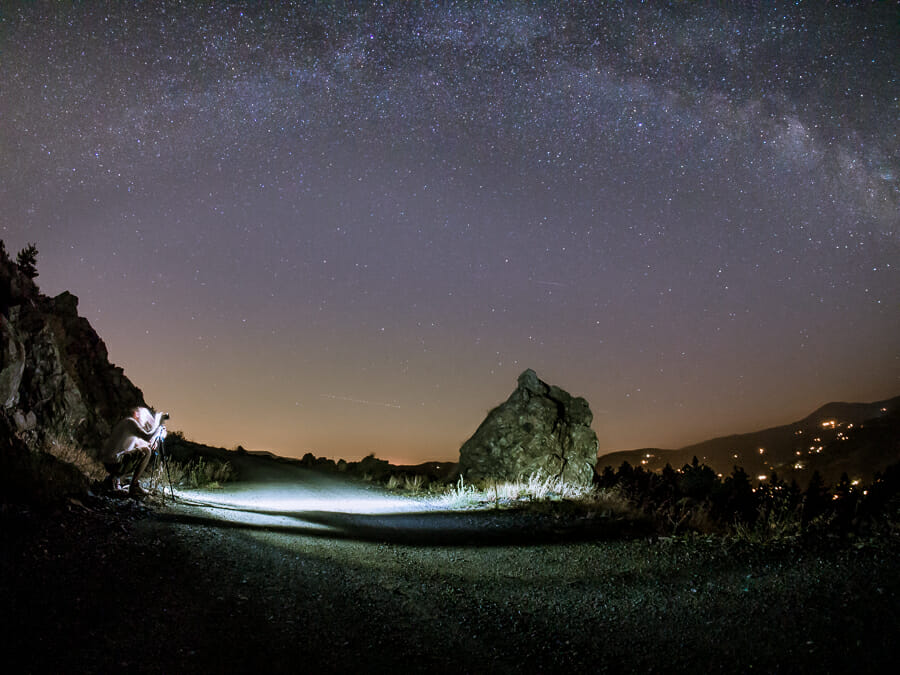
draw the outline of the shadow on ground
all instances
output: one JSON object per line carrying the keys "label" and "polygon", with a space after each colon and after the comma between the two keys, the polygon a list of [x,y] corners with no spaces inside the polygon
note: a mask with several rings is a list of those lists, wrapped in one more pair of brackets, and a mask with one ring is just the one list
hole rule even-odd
{"label": "shadow on ground", "polygon": [[158,511],[155,516],[160,520],[185,524],[375,542],[437,546],[476,545],[525,545],[593,540],[614,540],[648,535],[651,531],[646,522],[593,514],[534,512],[524,509],[449,511],[432,510],[369,514],[321,510],[302,510],[294,511],[259,509],[179,500],[174,507]]}

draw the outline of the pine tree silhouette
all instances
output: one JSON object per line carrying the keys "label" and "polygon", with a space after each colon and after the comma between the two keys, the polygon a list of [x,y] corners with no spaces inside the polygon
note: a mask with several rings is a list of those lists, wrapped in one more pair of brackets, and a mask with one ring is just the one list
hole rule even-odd
{"label": "pine tree silhouette", "polygon": [[19,271],[25,276],[30,279],[34,279],[39,275],[36,266],[36,260],[38,253],[37,246],[33,243],[29,243],[27,247],[19,251],[16,262]]}
{"label": "pine tree silhouette", "polygon": [[805,528],[814,518],[824,513],[828,505],[828,493],[820,473],[816,470],[811,477],[809,485],[804,495],[801,516],[801,526]]}

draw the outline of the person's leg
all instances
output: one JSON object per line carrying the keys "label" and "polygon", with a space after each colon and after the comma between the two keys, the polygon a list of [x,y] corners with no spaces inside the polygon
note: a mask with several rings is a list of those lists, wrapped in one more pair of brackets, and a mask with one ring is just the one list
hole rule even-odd
{"label": "person's leg", "polygon": [[132,495],[145,495],[148,493],[138,484],[140,479],[149,462],[152,453],[149,444],[145,444],[135,448],[134,452],[138,463],[133,475],[129,490]]}
{"label": "person's leg", "polygon": [[121,484],[121,477],[124,472],[121,462],[109,462],[104,464],[108,474],[108,481],[110,489],[114,492],[120,492],[124,490]]}

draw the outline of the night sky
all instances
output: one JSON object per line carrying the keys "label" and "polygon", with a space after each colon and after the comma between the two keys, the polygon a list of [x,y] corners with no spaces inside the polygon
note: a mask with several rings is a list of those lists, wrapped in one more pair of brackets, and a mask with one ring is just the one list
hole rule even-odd
{"label": "night sky", "polygon": [[830,400],[872,401],[900,394],[900,87],[900,14],[896,3],[736,3],[734,7],[700,9],[692,3],[444,3],[423,7],[406,3],[3,2],[0,8],[0,236],[13,254],[31,241],[39,247],[37,284],[48,296],[71,290],[117,364],[189,439],[223,446],[356,460],[371,452],[397,463],[457,459],[460,445],[530,366],[542,379],[589,399],[602,452],[647,446],[670,447],[797,420]]}

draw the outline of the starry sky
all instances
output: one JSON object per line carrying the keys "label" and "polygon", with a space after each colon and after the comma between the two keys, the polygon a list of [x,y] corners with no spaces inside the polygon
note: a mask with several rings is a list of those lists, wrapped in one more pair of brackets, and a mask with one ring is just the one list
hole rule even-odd
{"label": "starry sky", "polygon": [[590,401],[602,453],[647,446],[670,447],[793,421],[831,400],[872,401],[900,394],[900,82],[900,16],[896,2],[766,2],[704,7],[690,3],[505,3],[3,2],[0,11],[0,236],[13,253],[34,241],[42,293],[73,292],[116,363],[189,439],[223,446],[356,460],[370,453],[397,463],[452,459],[489,410],[509,395],[524,368]]}

